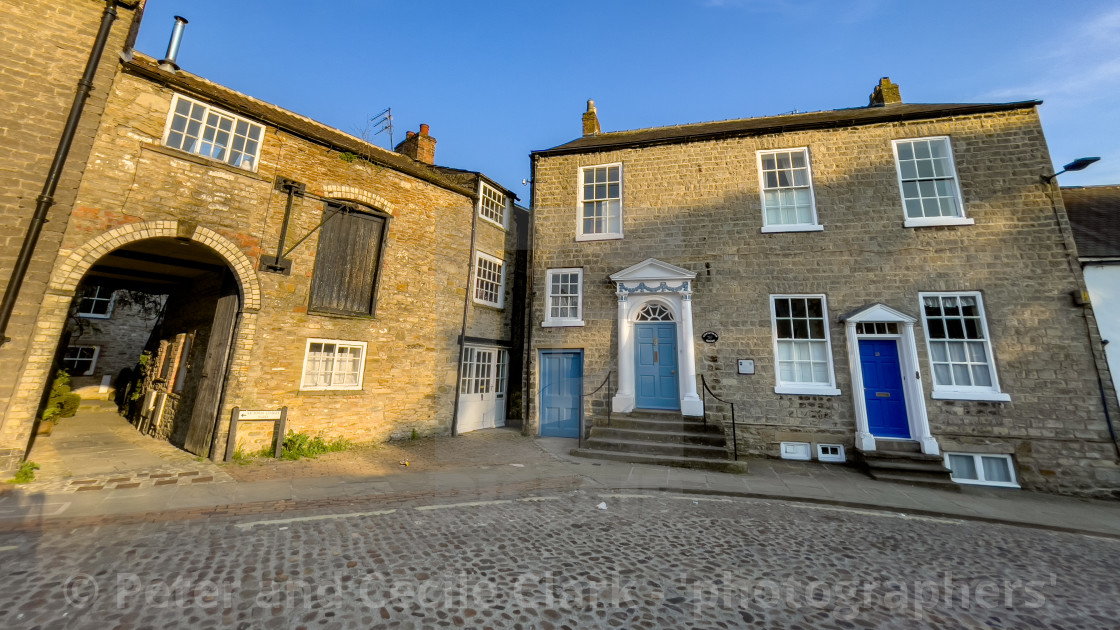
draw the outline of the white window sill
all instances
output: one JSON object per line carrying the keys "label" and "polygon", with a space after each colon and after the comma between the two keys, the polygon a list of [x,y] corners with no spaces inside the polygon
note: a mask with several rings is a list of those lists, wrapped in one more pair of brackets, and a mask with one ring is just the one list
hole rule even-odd
{"label": "white window sill", "polygon": [[945,226],[960,225],[972,225],[975,223],[974,219],[965,217],[942,217],[938,218],[923,218],[915,219],[907,218],[904,222],[904,227],[910,228],[917,227]]}
{"label": "white window sill", "polygon": [[472,302],[477,305],[498,310],[504,310],[504,305],[500,304],[492,303],[476,299]]}
{"label": "white window sill", "polygon": [[764,226],[760,229],[762,233],[800,232],[808,232],[823,231],[825,226],[817,224],[807,224],[803,225],[782,225]]}
{"label": "white window sill", "polygon": [[623,238],[623,235],[619,233],[613,233],[611,234],[577,234],[575,238],[576,242],[583,241],[619,240]]}
{"label": "white window sill", "polygon": [[491,225],[504,231],[508,231],[507,226],[497,222],[489,218],[484,216],[480,212],[479,218],[486,223]]}
{"label": "white window sill", "polygon": [[1010,402],[1011,398],[1008,394],[1000,392],[990,391],[956,391],[934,390],[931,394],[931,399],[944,400],[984,401],[993,402]]}
{"label": "white window sill", "polygon": [[582,320],[555,320],[551,321],[547,320],[541,323],[541,327],[580,327],[585,326],[585,322]]}
{"label": "white window sill", "polygon": [[775,394],[798,395],[823,396],[832,396],[841,394],[841,390],[837,388],[825,387],[796,386],[794,385],[779,385],[774,388]]}
{"label": "white window sill", "polygon": [[302,392],[324,393],[337,392],[346,392],[361,391],[363,386],[355,386],[335,387],[301,387],[299,391]]}
{"label": "white window sill", "polygon": [[1019,489],[1022,487],[1019,484],[1011,482],[997,482],[983,481],[968,479],[963,479],[951,478],[956,483],[966,485],[974,485],[992,487],[999,487]]}
{"label": "white window sill", "polygon": [[107,314],[78,313],[77,317],[85,319],[111,319],[111,313]]}

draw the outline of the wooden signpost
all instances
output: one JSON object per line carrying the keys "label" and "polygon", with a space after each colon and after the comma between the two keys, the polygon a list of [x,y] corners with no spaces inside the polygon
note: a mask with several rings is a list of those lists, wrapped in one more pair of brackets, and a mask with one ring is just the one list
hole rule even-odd
{"label": "wooden signpost", "polygon": [[238,407],[234,407],[231,413],[230,427],[228,436],[224,461],[230,461],[233,457],[237,443],[237,429],[240,422],[274,421],[273,449],[274,457],[281,458],[284,437],[287,431],[287,416],[288,408],[285,406],[278,410],[242,410]]}

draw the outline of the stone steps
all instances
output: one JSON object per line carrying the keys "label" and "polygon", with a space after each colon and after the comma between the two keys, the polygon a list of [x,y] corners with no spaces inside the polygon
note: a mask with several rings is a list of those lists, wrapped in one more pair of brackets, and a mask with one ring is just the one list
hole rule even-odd
{"label": "stone steps", "polygon": [[677,412],[650,412],[640,411],[629,414],[612,415],[609,426],[605,417],[593,418],[590,434],[583,447],[571,451],[572,455],[589,458],[730,472],[746,472],[746,463],[731,461],[722,427],[713,423],[705,423],[700,419],[685,418]]}
{"label": "stone steps", "polygon": [[872,479],[918,486],[930,487],[959,492],[961,487],[951,479],[950,471],[945,466],[942,456],[920,453],[920,447],[916,442],[886,441],[881,440],[876,443],[877,451],[859,451],[859,458],[865,470]]}

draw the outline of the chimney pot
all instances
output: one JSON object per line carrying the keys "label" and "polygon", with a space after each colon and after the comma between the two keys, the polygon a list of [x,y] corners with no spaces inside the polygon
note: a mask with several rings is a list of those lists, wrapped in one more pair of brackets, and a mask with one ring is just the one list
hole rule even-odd
{"label": "chimney pot", "polygon": [[583,128],[583,136],[596,135],[602,131],[597,116],[597,112],[594,100],[590,99],[587,102],[587,109],[582,118]]}
{"label": "chimney pot", "polygon": [[416,132],[410,130],[406,132],[406,138],[411,138],[417,135]]}
{"label": "chimney pot", "polygon": [[421,124],[420,127],[420,135],[424,136],[428,136],[430,128],[428,124]]}
{"label": "chimney pot", "polygon": [[174,72],[178,71],[177,58],[181,44],[183,33],[188,20],[180,16],[175,16],[175,23],[165,56],[166,57],[158,62],[159,67],[165,71]]}
{"label": "chimney pot", "polygon": [[429,125],[421,124],[419,134],[413,131],[406,132],[406,138],[395,147],[395,151],[416,160],[430,165],[434,163],[434,154],[437,140],[429,135]]}

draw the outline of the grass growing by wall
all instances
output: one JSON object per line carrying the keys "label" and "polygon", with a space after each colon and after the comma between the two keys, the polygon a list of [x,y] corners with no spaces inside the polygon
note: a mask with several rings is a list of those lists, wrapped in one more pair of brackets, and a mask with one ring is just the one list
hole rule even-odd
{"label": "grass growing by wall", "polygon": [[[284,439],[281,455],[283,459],[296,460],[306,457],[315,457],[324,453],[342,451],[351,448],[352,442],[344,437],[340,437],[329,440],[320,435],[314,436],[304,433],[299,433],[289,430]],[[271,456],[271,448],[264,450]]]}

